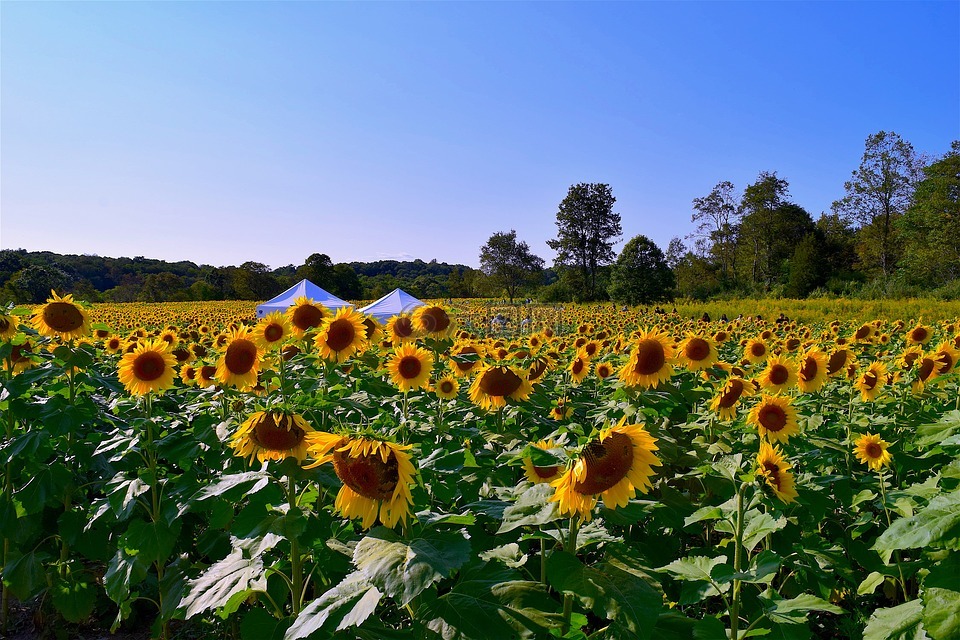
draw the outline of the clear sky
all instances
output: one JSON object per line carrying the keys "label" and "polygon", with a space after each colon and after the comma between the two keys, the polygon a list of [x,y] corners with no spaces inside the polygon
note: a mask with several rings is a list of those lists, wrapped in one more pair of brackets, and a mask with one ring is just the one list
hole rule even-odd
{"label": "clear sky", "polygon": [[671,237],[690,233],[691,200],[727,179],[741,189],[766,170],[789,180],[792,198],[816,217],[843,193],[843,184],[859,163],[868,134],[894,130],[920,151],[941,155],[960,134],[960,2],[420,2],[1,2],[0,10],[0,247],[230,264],[253,260],[275,267],[301,263],[313,252],[327,253],[335,262],[397,258],[478,264],[479,248],[492,233],[512,229],[549,263],[557,208],[572,183],[603,182],[611,184],[626,238],[643,233],[665,248]]}

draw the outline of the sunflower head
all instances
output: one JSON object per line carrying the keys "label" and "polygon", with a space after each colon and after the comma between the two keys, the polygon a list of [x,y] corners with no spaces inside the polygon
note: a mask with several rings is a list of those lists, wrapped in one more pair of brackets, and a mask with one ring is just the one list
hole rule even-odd
{"label": "sunflower head", "polygon": [[665,332],[657,328],[650,330],[641,330],[631,352],[629,360],[619,373],[619,378],[628,386],[638,386],[644,388],[655,387],[670,378],[672,374],[672,368],[671,363],[674,356],[674,348],[672,338]]}
{"label": "sunflower head", "polygon": [[442,307],[436,306],[426,305],[417,308],[413,315],[413,325],[422,335],[438,339],[447,337],[455,331],[452,321],[446,311]]}
{"label": "sunflower head", "polygon": [[287,316],[277,311],[268,314],[262,319],[257,324],[254,328],[252,338],[259,348],[263,350],[274,350],[279,348],[289,338],[292,333],[290,321]]}
{"label": "sunflower head", "polygon": [[760,436],[772,442],[786,442],[788,438],[798,432],[797,412],[789,398],[782,396],[775,396],[763,395],[759,403],[750,410],[747,421],[757,427]]}
{"label": "sunflower head", "polygon": [[258,347],[246,325],[231,331],[227,336],[224,350],[217,364],[216,377],[223,386],[234,386],[242,390],[250,389],[257,384],[257,378],[262,361],[263,351]]}
{"label": "sunflower head", "polygon": [[341,307],[334,317],[326,319],[315,339],[315,343],[322,358],[341,363],[356,353],[361,353],[368,348],[367,329],[364,323],[363,315],[351,307]]}
{"label": "sunflower head", "polygon": [[795,480],[791,471],[792,465],[786,460],[777,446],[772,446],[766,442],[761,442],[757,460],[757,477],[773,492],[776,497],[785,503],[794,502],[798,494],[795,488]]}
{"label": "sunflower head", "polygon": [[432,386],[434,392],[439,398],[448,400],[456,398],[458,396],[459,388],[459,383],[455,377],[447,375],[435,382]]}
{"label": "sunflower head", "polygon": [[88,312],[82,306],[75,302],[71,294],[61,297],[51,290],[51,298],[34,312],[32,319],[32,324],[35,330],[42,335],[50,337],[59,337],[66,340],[81,338],[90,334],[91,330],[91,323]]}
{"label": "sunflower head", "polygon": [[777,392],[782,392],[794,386],[797,381],[797,372],[795,366],[782,356],[771,356],[767,361],[766,367],[759,377],[759,380],[762,387],[770,391]]}
{"label": "sunflower head", "polygon": [[176,360],[169,351],[165,342],[158,340],[149,340],[138,344],[132,351],[124,354],[118,366],[118,379],[132,395],[141,396],[151,392],[160,392],[174,386]]}
{"label": "sunflower head", "polygon": [[392,382],[402,391],[406,391],[428,387],[434,362],[434,355],[425,349],[411,344],[403,344],[396,348],[386,364]]}
{"label": "sunflower head", "polygon": [[472,382],[469,393],[471,401],[487,411],[492,411],[505,407],[507,398],[517,401],[527,400],[532,392],[532,386],[523,372],[514,367],[506,366],[487,366],[483,367]]}
{"label": "sunflower head", "polygon": [[872,470],[879,471],[891,463],[892,457],[888,450],[889,444],[878,435],[867,433],[856,440],[855,445],[855,454],[859,461],[868,465]]}
{"label": "sunflower head", "polygon": [[282,460],[288,457],[294,457],[302,464],[307,454],[307,435],[314,433],[313,429],[300,414],[261,411],[253,414],[244,422],[230,440],[229,445],[237,456],[246,457],[251,465],[255,459],[261,463],[271,460]]}
{"label": "sunflower head", "polygon": [[716,345],[711,338],[695,334],[690,334],[678,345],[678,356],[685,363],[687,368],[694,371],[700,371],[708,368],[718,361],[718,357]]}
{"label": "sunflower head", "polygon": [[[524,474],[529,481],[535,484],[544,483],[551,483],[560,476],[563,469],[560,465],[540,466],[534,465],[533,460],[529,457],[523,457]],[[551,440],[541,440],[532,445],[538,449],[546,451],[556,448],[557,445]]]}
{"label": "sunflower head", "polygon": [[797,385],[802,392],[816,392],[823,386],[827,379],[827,355],[814,347],[802,354],[799,360]]}
{"label": "sunflower head", "polygon": [[736,416],[738,404],[742,397],[752,395],[753,391],[753,385],[739,377],[731,377],[726,382],[718,394],[711,402],[711,409],[717,413],[719,418],[724,421],[733,419]]}
{"label": "sunflower head", "polygon": [[19,322],[18,316],[14,315],[9,315],[3,312],[0,312],[0,339],[5,340],[10,340],[18,332]]}
{"label": "sunflower head", "polygon": [[418,334],[416,329],[410,316],[404,315],[397,315],[390,318],[387,323],[385,330],[387,338],[393,345],[398,345],[416,340]]}
{"label": "sunflower head", "polygon": [[318,327],[322,324],[324,319],[330,315],[329,311],[322,305],[307,297],[301,296],[295,300],[294,305],[288,308],[285,313],[290,323],[293,334],[298,338],[302,338],[308,332]]}
{"label": "sunflower head", "polygon": [[870,364],[868,368],[859,374],[856,379],[855,386],[861,393],[861,396],[864,402],[873,401],[878,397],[887,381],[887,367],[881,362],[877,361]]}

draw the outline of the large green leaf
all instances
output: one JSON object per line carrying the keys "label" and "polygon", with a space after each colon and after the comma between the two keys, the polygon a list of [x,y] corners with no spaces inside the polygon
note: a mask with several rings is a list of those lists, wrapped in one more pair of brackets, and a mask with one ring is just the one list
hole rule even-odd
{"label": "large green leaf", "polygon": [[898,519],[879,537],[873,547],[887,561],[894,550],[913,548],[945,548],[953,550],[960,550],[960,489],[933,498],[926,507],[911,517]]}
{"label": "large green leaf", "polygon": [[924,579],[922,596],[923,606],[923,626],[929,636],[935,640],[948,640],[960,638],[960,553],[951,553],[947,558],[936,565]]}
{"label": "large green leaf", "polygon": [[526,525],[538,526],[551,522],[560,518],[557,507],[557,503],[549,500],[556,493],[551,485],[543,483],[533,485],[521,494],[516,503],[505,508],[503,512],[503,521],[497,534],[502,534]]}
{"label": "large green leaf", "polygon": [[775,518],[768,513],[762,513],[757,510],[751,510],[745,514],[745,519],[743,537],[743,547],[748,551],[752,551],[766,536],[782,529],[786,526],[787,522],[786,518],[782,516]]}
{"label": "large green leaf", "polygon": [[126,554],[121,547],[116,553],[108,564],[107,571],[104,576],[104,584],[107,595],[115,602],[119,604],[130,598],[131,586],[140,583],[146,576],[149,564],[142,559]]}
{"label": "large green leaf", "polygon": [[307,637],[325,627],[338,631],[361,624],[374,612],[382,597],[381,592],[358,570],[348,575],[341,583],[330,589],[303,609],[285,635],[283,640],[296,640]]}
{"label": "large green leaf", "polygon": [[877,609],[870,618],[864,630],[863,640],[921,640],[926,637],[922,624],[922,602],[918,599],[890,608]]}
{"label": "large green leaf", "polygon": [[377,527],[358,542],[352,558],[359,571],[374,585],[403,606],[432,584],[451,575],[469,560],[470,554],[470,543],[460,531],[430,531],[424,536],[408,541],[400,540],[393,531],[384,527]]}
{"label": "large green leaf", "polygon": [[69,622],[78,623],[82,622],[90,616],[94,609],[97,595],[95,585],[84,580],[76,578],[76,573],[63,578],[57,578],[51,587],[52,601],[58,612]]}
{"label": "large green leaf", "polygon": [[187,595],[181,600],[181,606],[186,608],[186,617],[189,618],[201,612],[222,607],[225,614],[236,610],[242,600],[252,592],[266,591],[267,583],[262,558],[258,555],[246,558],[242,548],[234,548],[228,556],[210,566],[198,579],[189,581],[189,589]]}
{"label": "large green leaf", "polygon": [[258,492],[269,484],[270,477],[267,473],[259,471],[252,471],[222,476],[217,481],[210,484],[198,491],[192,500],[201,501],[209,498],[226,494],[250,495]]}
{"label": "large green leaf", "polygon": [[921,425],[916,428],[917,437],[916,445],[920,447],[925,447],[938,445],[951,436],[956,433],[960,433],[960,411],[953,410],[943,415],[936,423]]}
{"label": "large green leaf", "polygon": [[17,557],[12,552],[3,570],[3,585],[21,601],[25,601],[39,593],[46,584],[46,575],[44,569],[43,562],[49,558],[48,554],[32,551]]}
{"label": "large green leaf", "polygon": [[718,583],[731,582],[735,580],[752,583],[768,583],[772,581],[780,567],[781,559],[775,552],[764,550],[751,559],[749,570],[741,572],[734,572],[732,567],[727,564],[720,564],[711,569],[711,577]]}
{"label": "large green leaf", "polygon": [[148,522],[140,520],[131,522],[125,534],[120,537],[120,545],[128,555],[135,556],[139,555],[147,563],[159,562],[164,563],[172,552],[177,540],[181,526],[180,520],[175,520],[173,525],[168,525],[163,522]]}
{"label": "large green leaf", "polygon": [[628,566],[614,558],[609,558],[595,567],[584,566],[576,556],[566,552],[557,552],[549,555],[547,567],[549,583],[558,591],[571,593],[597,616],[616,622],[633,634],[645,638],[650,637],[650,633],[657,620],[662,607],[663,598],[647,581],[633,573]]}
{"label": "large green leaf", "polygon": [[839,614],[845,613],[843,609],[823,599],[810,594],[803,594],[791,599],[782,599],[775,591],[769,590],[758,597],[768,619],[775,623],[785,625],[806,623],[808,611],[818,611]]}
{"label": "large green leaf", "polygon": [[713,572],[717,571],[719,575],[733,574],[733,569],[728,565],[723,569],[717,569],[727,562],[726,556],[711,557],[701,556],[691,556],[673,562],[657,570],[669,573],[677,579],[688,581],[700,581],[709,582],[713,581]]}
{"label": "large green leaf", "polygon": [[465,569],[453,589],[437,599],[425,602],[416,615],[444,640],[501,640],[505,638],[518,638],[545,637],[551,628],[559,627],[560,619],[557,602],[551,598],[540,583],[516,579],[520,575],[511,569],[494,564],[476,564]]}

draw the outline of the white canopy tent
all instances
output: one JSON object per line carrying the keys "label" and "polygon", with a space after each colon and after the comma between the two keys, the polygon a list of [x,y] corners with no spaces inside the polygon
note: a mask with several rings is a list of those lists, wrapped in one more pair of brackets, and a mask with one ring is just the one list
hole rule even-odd
{"label": "white canopy tent", "polygon": [[361,312],[373,317],[379,322],[383,322],[396,315],[404,313],[409,313],[418,307],[425,306],[423,302],[398,288],[367,306],[360,309]]}
{"label": "white canopy tent", "polygon": [[342,307],[348,307],[353,305],[331,294],[308,280],[304,279],[292,287],[270,300],[256,307],[256,318],[262,318],[271,312],[278,311],[282,313],[295,304],[297,299],[301,297],[306,297],[334,311]]}

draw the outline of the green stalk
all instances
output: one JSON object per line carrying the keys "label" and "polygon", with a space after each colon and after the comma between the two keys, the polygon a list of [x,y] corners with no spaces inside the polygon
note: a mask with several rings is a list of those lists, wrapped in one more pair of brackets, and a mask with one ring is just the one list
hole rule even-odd
{"label": "green stalk", "polygon": [[[9,590],[1,584],[2,592],[0,599],[0,628],[5,635],[8,627],[9,613]],[[8,461],[5,466],[3,497],[4,501],[12,504],[13,483],[12,472],[12,462]],[[12,439],[15,427],[15,419],[10,404],[12,399],[8,398],[7,418],[5,427],[7,442]],[[3,545],[3,566],[7,565],[10,552],[10,539],[4,536]],[[7,380],[13,380],[13,364],[12,359],[7,357]]]}
{"label": "green stalk", "polygon": [[[888,530],[892,525],[890,515],[886,503],[885,480],[882,468],[878,472],[882,503],[883,509],[888,526]],[[904,596],[905,601],[911,600],[907,590],[906,584],[900,560],[900,551],[894,551],[894,557],[900,578],[900,586]]]}
{"label": "green stalk", "polygon": [[[734,555],[734,571],[738,574],[742,571],[743,549],[743,538],[745,522],[744,490],[745,483],[738,488],[737,495],[736,532]],[[731,640],[738,640],[738,636],[740,605],[741,580],[735,578],[732,585],[732,600],[730,609],[731,629]]]}
{"label": "green stalk", "polygon": [[[299,541],[295,535],[291,537],[291,578],[292,614],[295,616],[299,614],[301,609],[303,594],[303,569]],[[295,483],[293,476],[288,476],[287,491],[287,496],[289,507],[291,510],[297,506],[297,495]]]}
{"label": "green stalk", "polygon": [[[152,392],[144,395],[144,410],[147,426],[147,436],[145,448],[150,477],[151,509],[151,518],[154,523],[158,523],[161,517],[160,506],[160,491],[157,460],[154,442],[152,415]],[[162,584],[165,571],[165,567],[162,561],[158,559],[154,564],[157,572],[158,600],[158,615],[162,615],[164,599]],[[161,637],[165,640],[170,637],[169,622],[164,620],[161,624]]]}
{"label": "green stalk", "polygon": [[[571,518],[568,536],[564,550],[576,556],[577,543],[577,539],[579,528],[579,520],[576,513]],[[561,629],[561,635],[566,635],[570,628],[570,622],[572,613],[573,599],[573,594],[568,592],[564,594],[563,619]]]}

